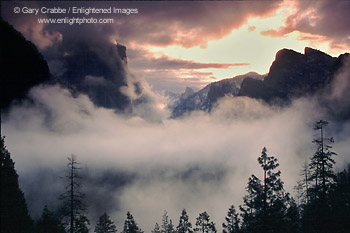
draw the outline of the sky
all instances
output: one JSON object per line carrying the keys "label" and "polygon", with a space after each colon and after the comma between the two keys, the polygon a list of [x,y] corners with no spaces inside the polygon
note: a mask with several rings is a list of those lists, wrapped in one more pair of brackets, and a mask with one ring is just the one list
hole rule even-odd
{"label": "sky", "polygon": [[[150,232],[156,222],[160,222],[165,209],[176,224],[182,210],[186,208],[193,225],[199,212],[207,211],[220,228],[229,207],[233,204],[237,207],[241,204],[248,179],[252,173],[261,178],[262,174],[257,161],[263,147],[267,148],[269,154],[278,158],[286,190],[292,193],[302,166],[316,150],[311,140],[318,134],[313,129],[313,123],[329,115],[314,97],[294,99],[289,107],[282,108],[268,105],[257,100],[244,97],[226,97],[217,104],[211,113],[195,112],[184,118],[169,120],[169,110],[164,107],[164,92],[168,90],[179,93],[184,91],[187,86],[200,88],[211,82],[252,71],[262,74],[267,73],[277,51],[283,48],[293,49],[302,53],[306,45],[336,56],[350,50],[350,22],[347,15],[350,10],[350,1],[233,1],[95,2],[1,2],[1,16],[35,44],[48,62],[53,75],[60,76],[66,68],[63,60],[73,52],[75,46],[84,43],[107,64],[113,64],[107,47],[119,42],[127,47],[128,65],[127,75],[142,82],[151,102],[136,106],[135,114],[131,116],[116,113],[111,109],[96,106],[86,94],[72,94],[70,90],[57,84],[47,84],[34,87],[27,93],[31,100],[12,105],[2,122],[2,131],[6,137],[5,142],[15,162],[31,215],[37,219],[46,203],[53,210],[61,205],[57,198],[65,185],[62,179],[68,155],[75,154],[81,165],[92,224],[104,212],[108,212],[121,232],[126,213],[130,210],[143,230]],[[325,133],[335,138],[334,149],[337,153],[335,170],[340,171],[349,163],[350,123],[346,122],[330,122]],[[43,13],[36,15],[22,12],[24,7],[32,8],[107,7],[138,9],[136,14],[94,14],[86,15]],[[349,99],[349,61],[337,76],[326,99]],[[37,19],[48,18],[79,17],[114,18],[113,24],[40,24]],[[15,7],[20,7],[21,13],[14,13]],[[344,106],[349,106],[349,102],[344,101]],[[343,108],[335,105],[336,111]]]}
{"label": "sky", "polygon": [[[167,90],[178,92],[183,92],[187,85],[200,88],[211,82],[254,71],[263,74],[267,73],[277,51],[283,48],[288,48],[302,53],[306,46],[316,48],[334,56],[337,56],[350,48],[350,24],[346,14],[350,8],[349,1],[331,1],[327,0],[307,1],[280,1],[201,1],[179,2],[175,1],[131,2],[88,2],[60,2],[50,3],[46,2],[32,3],[14,2],[2,3],[2,16],[12,24],[45,53],[47,58],[53,53],[48,51],[57,45],[66,43],[73,39],[82,39],[95,36],[94,40],[106,43],[120,43],[126,46],[130,70],[136,75],[145,79],[153,89],[159,92]],[[137,9],[137,13],[125,14],[115,14],[111,13],[99,14],[44,14],[14,13],[14,7],[25,6],[35,8],[48,7],[86,7],[107,8],[111,7]],[[38,24],[38,18],[48,18],[79,17],[114,18],[114,23],[73,25],[63,24]]]}

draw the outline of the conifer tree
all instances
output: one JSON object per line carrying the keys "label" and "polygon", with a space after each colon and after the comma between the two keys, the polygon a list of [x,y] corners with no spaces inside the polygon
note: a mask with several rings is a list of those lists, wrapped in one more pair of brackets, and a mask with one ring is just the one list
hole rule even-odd
{"label": "conifer tree", "polygon": [[310,180],[313,184],[313,190],[314,194],[313,197],[316,198],[322,195],[324,199],[327,194],[329,186],[328,184],[332,182],[335,177],[333,170],[333,166],[335,162],[332,156],[337,154],[331,151],[332,146],[326,143],[334,143],[334,139],[331,137],[327,139],[324,135],[324,128],[328,125],[328,121],[319,120],[321,121],[316,122],[314,129],[320,132],[320,136],[314,139],[312,143],[315,143],[317,147],[316,151],[311,159],[310,166],[311,173]]}
{"label": "conifer tree", "polygon": [[262,151],[261,155],[258,159],[259,164],[260,164],[263,169],[264,173],[263,188],[263,194],[263,208],[266,210],[273,202],[282,198],[284,193],[282,180],[280,178],[281,172],[279,171],[275,172],[275,170],[279,165],[276,157],[270,156],[269,155],[268,157],[266,148],[264,147]]}
{"label": "conifer tree", "polygon": [[94,233],[116,233],[117,231],[117,229],[114,223],[106,213],[104,213],[104,214],[100,216],[99,220],[96,225]]}
{"label": "conifer tree", "polygon": [[1,176],[0,179],[1,183],[0,210],[1,217],[0,226],[0,232],[3,233],[31,232],[33,231],[33,223],[29,215],[26,202],[23,193],[19,187],[18,176],[14,166],[15,164],[11,158],[11,156],[5,145],[5,137],[0,136],[0,172]]}
{"label": "conifer tree", "polygon": [[178,227],[177,225],[176,232],[179,233],[191,233],[193,232],[192,228],[192,224],[191,223],[189,220],[189,218],[185,209],[183,209],[183,210],[180,217]]}
{"label": "conifer tree", "polygon": [[299,175],[303,178],[297,182],[297,185],[293,188],[297,191],[298,205],[300,206],[304,206],[308,204],[309,202],[310,197],[309,180],[309,175],[310,173],[309,168],[306,162],[305,163]]}
{"label": "conifer tree", "polygon": [[210,221],[210,217],[208,213],[205,211],[201,213],[200,213],[196,220],[196,226],[197,226],[194,230],[194,231],[204,233],[216,233],[217,231],[214,222]]}
{"label": "conifer tree", "polygon": [[310,174],[309,178],[310,190],[310,196],[308,204],[304,207],[302,215],[302,227],[305,232],[309,232],[313,231],[323,233],[327,233],[333,231],[332,227],[332,211],[333,207],[330,202],[330,192],[331,192],[335,177],[336,177],[333,170],[333,165],[336,163],[332,157],[337,154],[331,151],[332,146],[328,144],[335,142],[334,139],[325,137],[325,128],[328,124],[328,121],[321,120],[315,123],[314,130],[318,131],[319,135],[313,141],[316,145],[316,151],[312,157],[309,166]]}
{"label": "conifer tree", "polygon": [[162,233],[173,233],[175,232],[174,227],[174,226],[171,219],[169,219],[167,212],[168,211],[164,211],[164,213],[162,217],[162,221],[161,230]]}
{"label": "conifer tree", "polygon": [[155,233],[161,233],[161,231],[160,227],[158,223],[156,223],[154,229],[150,232]]}
{"label": "conifer tree", "polygon": [[128,210],[127,214],[127,218],[124,223],[124,227],[122,233],[143,233],[143,232],[138,226],[131,213]]}
{"label": "conifer tree", "polygon": [[239,230],[239,220],[238,215],[236,212],[234,205],[233,205],[229,208],[226,218],[225,216],[225,221],[222,225],[223,229],[223,233],[237,233]]}
{"label": "conifer tree", "polygon": [[239,207],[241,212],[242,220],[242,229],[243,229],[248,232],[257,232],[260,224],[258,223],[259,219],[258,217],[262,211],[263,209],[263,202],[264,198],[263,185],[261,184],[261,180],[259,179],[254,175],[253,175],[249,178],[248,182],[248,186],[247,184],[246,191],[249,193],[243,197],[243,201],[244,203],[243,205]]}
{"label": "conifer tree", "polygon": [[332,188],[329,195],[329,200],[332,207],[331,211],[330,227],[334,232],[341,233],[345,233],[349,232],[350,226],[349,216],[350,210],[350,164],[348,164],[347,168],[337,174],[335,179],[335,183]]}
{"label": "conifer tree", "polygon": [[47,206],[45,206],[41,217],[38,221],[36,225],[36,232],[39,233],[65,233],[65,230],[63,225],[59,218],[53,212],[49,210]]}
{"label": "conifer tree", "polygon": [[88,229],[89,221],[84,214],[86,207],[84,200],[85,195],[81,191],[82,182],[81,181],[81,177],[79,173],[80,168],[75,156],[71,155],[68,159],[66,174],[65,178],[67,181],[66,191],[59,198],[63,201],[63,206],[62,210],[63,220],[65,224],[66,228],[70,233],[77,233],[79,228],[82,232]]}
{"label": "conifer tree", "polygon": [[300,212],[299,214],[300,211],[294,199],[289,197],[289,194],[287,194],[286,197],[287,209],[284,217],[286,226],[285,229],[285,233],[296,233],[300,232]]}
{"label": "conifer tree", "polygon": [[287,210],[287,200],[289,194],[284,192],[283,183],[280,178],[281,172],[274,170],[279,166],[278,161],[275,157],[267,155],[267,149],[264,147],[258,161],[263,169],[263,183],[257,177],[253,175],[249,180],[247,188],[248,195],[244,196],[244,205],[239,207],[242,212],[243,223],[242,221],[242,229],[248,232],[285,232],[287,227],[288,227],[285,218]]}
{"label": "conifer tree", "polygon": [[90,223],[87,217],[83,215],[80,215],[79,217],[75,219],[74,228],[74,232],[79,233],[89,233],[89,228],[87,227],[91,224]]}

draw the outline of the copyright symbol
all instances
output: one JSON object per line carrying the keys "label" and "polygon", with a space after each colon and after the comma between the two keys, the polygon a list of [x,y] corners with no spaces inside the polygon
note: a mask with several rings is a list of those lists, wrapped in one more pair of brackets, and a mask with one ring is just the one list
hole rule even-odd
{"label": "copyright symbol", "polygon": [[20,7],[15,7],[14,9],[14,13],[20,13]]}

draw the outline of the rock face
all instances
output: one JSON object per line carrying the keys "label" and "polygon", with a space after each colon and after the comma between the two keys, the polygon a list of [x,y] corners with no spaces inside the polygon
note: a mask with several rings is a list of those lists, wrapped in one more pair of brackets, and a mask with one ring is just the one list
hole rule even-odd
{"label": "rock face", "polygon": [[127,58],[126,51],[126,47],[118,43],[117,45],[116,45],[119,57],[126,65],[127,63]]}
{"label": "rock face", "polygon": [[127,87],[128,84],[126,74],[127,57],[126,54],[126,47],[119,44],[110,46],[108,51],[103,52],[106,54],[100,54],[83,43],[79,43],[75,47],[71,55],[65,57],[65,61],[66,71],[58,77],[56,77],[57,81],[82,93],[87,94],[96,106],[104,107],[122,111],[130,105],[130,100],[127,95],[121,92],[121,87]]}
{"label": "rock face", "polygon": [[237,76],[233,78],[227,79],[212,83],[208,85],[199,91],[191,94],[191,91],[187,88],[184,94],[182,94],[178,102],[173,109],[172,114],[173,118],[179,117],[189,112],[197,110],[210,111],[215,103],[221,98],[228,95],[237,96],[240,89],[240,85],[245,78],[251,78],[252,80],[259,79],[255,81],[261,80],[264,76],[258,74],[253,72],[243,75]]}
{"label": "rock face", "polygon": [[337,58],[332,57],[320,51],[310,48],[305,48],[305,53],[303,54],[291,50],[285,49],[280,50],[276,55],[275,60],[271,66],[268,74],[263,81],[259,81],[247,79],[243,81],[241,88],[238,94],[240,96],[246,96],[264,100],[268,102],[279,100],[285,101],[295,97],[307,95],[311,95],[323,88],[329,83],[330,83],[334,75]]}
{"label": "rock face", "polygon": [[[58,83],[68,88],[74,92],[86,94],[96,106],[113,109],[118,112],[131,113],[135,104],[141,104],[150,102],[148,96],[144,92],[144,88],[139,80],[128,72],[126,47],[120,44],[115,45],[109,44],[94,44],[93,46],[83,41],[69,41],[63,46],[57,59],[60,67],[58,71],[50,74],[49,66],[34,44],[27,40],[9,24],[0,19],[1,37],[1,63],[2,67],[1,88],[1,109],[3,110],[7,108],[13,100],[26,97],[27,91],[32,87],[46,81],[52,83]],[[50,64],[55,68],[54,62]]]}
{"label": "rock face", "polygon": [[[331,56],[318,50],[306,47],[303,54],[287,49],[283,49],[277,52],[275,59],[266,77],[260,77],[250,73],[239,78],[229,79],[210,84],[198,92],[179,102],[173,109],[172,117],[178,117],[195,110],[210,111],[215,103],[218,99],[227,95],[238,96],[245,96],[262,100],[271,104],[282,104],[289,103],[292,99],[304,96],[312,96],[317,95],[318,103],[329,112],[331,117],[343,120],[350,119],[350,104],[347,100],[349,91],[342,93],[341,97],[333,98],[334,94],[335,79],[340,72],[344,73],[344,69],[350,70],[350,55],[347,53],[341,55],[337,58]],[[349,90],[350,86],[350,76],[348,70],[343,76],[341,82],[347,86],[341,88]],[[239,79],[242,83],[236,83]],[[341,95],[337,92],[336,96]]]}
{"label": "rock face", "polygon": [[186,99],[187,99],[194,94],[195,94],[195,92],[192,88],[188,87],[186,87],[185,92],[179,97],[180,101],[182,101]]}
{"label": "rock face", "polygon": [[[121,92],[121,88],[128,85],[126,74],[127,57],[126,52],[126,47],[122,45],[111,46],[108,54],[104,57],[82,43],[77,44],[73,46],[72,53],[64,57],[64,61],[65,69],[60,76],[51,77],[48,64],[33,43],[27,40],[9,24],[2,20],[0,21],[1,35],[1,62],[2,66],[1,89],[1,109],[6,108],[13,100],[25,97],[28,90],[32,87],[40,83],[51,80],[62,84],[74,90],[88,95],[95,105],[118,110],[123,110],[129,107],[131,101],[127,95]],[[137,91],[138,83],[133,83]]]}
{"label": "rock face", "polygon": [[31,87],[45,81],[49,81],[50,75],[48,65],[34,44],[27,40],[11,26],[0,18],[1,42],[1,80],[0,105],[1,109],[6,108],[13,100],[23,98]]}

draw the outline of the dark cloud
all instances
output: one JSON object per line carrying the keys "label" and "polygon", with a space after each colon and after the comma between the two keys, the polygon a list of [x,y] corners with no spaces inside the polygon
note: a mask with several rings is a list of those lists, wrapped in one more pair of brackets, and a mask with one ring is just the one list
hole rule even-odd
{"label": "dark cloud", "polygon": [[[90,2],[86,3],[56,2],[44,2],[24,3],[18,2],[2,3],[2,16],[28,37],[43,48],[59,42],[63,37],[68,43],[76,38],[80,40],[85,39],[91,41],[107,42],[115,39],[119,42],[127,45],[131,43],[160,46],[179,45],[187,48],[197,46],[205,47],[208,41],[219,39],[231,33],[232,29],[237,29],[245,23],[249,17],[263,17],[272,13],[279,7],[283,5],[281,1],[235,1],[211,2],[201,1],[181,2],[173,1],[163,2],[156,1],[152,2]],[[330,1],[326,0],[318,1],[295,1],[296,11],[286,19],[286,26],[277,30],[266,30],[262,35],[282,36],[295,30],[314,35],[322,35],[333,41],[333,45],[349,43],[350,29],[350,23],[347,19],[350,8],[350,2],[345,0]],[[19,15],[13,13],[13,6],[27,5],[31,6],[64,7],[74,6],[81,7],[101,7],[138,8],[138,14],[127,15],[123,14],[100,14],[88,15],[98,18],[107,17],[116,19],[113,24],[91,24],[79,25],[55,24],[45,25],[37,23],[37,16],[23,14]],[[47,17],[58,17],[53,14],[48,14]],[[84,15],[70,15],[64,16],[84,16]]]}
{"label": "dark cloud", "polygon": [[[175,2],[171,1],[167,2],[156,2],[91,2],[85,3],[53,2],[44,2],[31,3],[30,6],[65,7],[73,6],[82,7],[99,7],[138,8],[138,14],[128,15],[121,15],[95,14],[94,17],[111,17],[115,18],[115,24],[91,25],[76,25],[70,26],[66,24],[53,24],[40,26],[51,32],[58,32],[62,34],[64,39],[73,33],[78,37],[98,40],[102,39],[116,39],[120,42],[125,44],[133,42],[140,44],[145,44],[161,46],[176,45],[180,45],[186,47],[200,46],[205,47],[208,41],[221,38],[240,26],[251,16],[263,16],[270,13],[279,5],[279,1],[255,1],[247,3],[239,1],[225,2],[205,2],[201,1],[197,2]],[[34,23],[38,17],[33,15],[29,16],[17,15],[13,13],[13,7],[20,5],[16,3],[6,3],[2,10],[4,17],[19,29],[23,23],[22,19],[26,18]],[[57,17],[57,15],[52,14],[48,14],[47,17]],[[84,28],[88,28],[87,32]]]}
{"label": "dark cloud", "polygon": [[142,43],[159,46],[178,45],[188,48],[189,47],[197,46],[206,47],[208,41],[221,38],[231,33],[232,30],[241,26],[251,16],[262,16],[271,12],[279,3],[275,1],[269,2],[261,2],[255,1],[248,4],[239,1],[225,2],[200,2],[153,2],[152,4],[144,3],[138,4],[139,9],[139,13],[135,19],[126,19],[121,22],[118,29],[119,35],[121,39],[126,39],[126,41],[135,41],[138,43]]}
{"label": "dark cloud", "polygon": [[1,17],[7,21],[14,26],[16,30],[20,31],[25,37],[36,45],[39,49],[43,50],[56,44],[62,41],[62,35],[58,30],[49,28],[47,25],[38,23],[37,18],[41,17],[45,17],[46,15],[39,12],[37,16],[30,14],[21,13],[17,14],[14,13],[14,7],[18,7],[21,8],[25,7],[32,8],[36,8],[40,7],[40,4],[33,2],[15,2],[17,3],[9,2],[5,3],[1,2]]}

